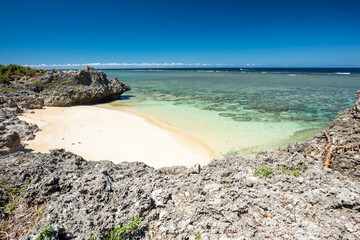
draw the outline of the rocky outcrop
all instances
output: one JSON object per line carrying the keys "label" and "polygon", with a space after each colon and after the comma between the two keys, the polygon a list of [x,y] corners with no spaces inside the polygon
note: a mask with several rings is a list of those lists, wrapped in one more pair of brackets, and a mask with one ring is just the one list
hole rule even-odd
{"label": "rocky outcrop", "polygon": [[[85,239],[95,232],[95,237],[100,237],[117,225],[123,225],[140,215],[141,220],[139,229],[131,234],[130,239],[194,239],[199,236],[203,239],[276,239],[356,239],[360,231],[358,226],[360,206],[360,186],[358,181],[352,181],[338,172],[323,168],[322,162],[296,153],[287,159],[277,159],[273,161],[235,157],[215,160],[202,168],[200,172],[187,174],[185,168],[177,167],[156,170],[141,163],[130,163],[114,164],[108,161],[98,162],[86,161],[80,157],[62,150],[55,150],[50,154],[30,154],[18,153],[10,155],[11,163],[7,163],[4,159],[0,159],[0,176],[7,176],[19,189],[29,183],[17,205],[17,212],[27,214],[25,222],[22,214],[13,215],[10,223],[6,222],[13,232],[20,233],[25,230],[30,231],[23,239],[30,239],[38,234],[40,229],[51,225],[63,227],[69,238]],[[271,169],[271,173],[262,175],[262,169]],[[35,209],[42,212],[42,218],[39,218]],[[298,169],[298,173],[293,172],[288,169]],[[257,177],[256,170],[260,173]]]}
{"label": "rocky outcrop", "polygon": [[107,78],[105,73],[101,71],[96,71],[90,67],[80,70],[48,72],[41,76],[36,78],[33,78],[25,82],[8,82],[0,92],[0,97],[10,98],[17,102],[19,106],[25,109],[40,108],[43,106],[67,106],[75,104],[87,104],[104,102],[119,99],[124,92],[130,90],[130,87],[120,82],[115,78]]}
{"label": "rocky outcrop", "polygon": [[9,132],[1,130],[0,131],[0,155],[3,155],[13,153],[17,151],[20,147],[20,137],[18,133],[16,132]]}
{"label": "rocky outcrop", "polygon": [[131,88],[120,82],[115,78],[107,78],[105,73],[101,71],[96,71],[92,68],[88,67],[87,68],[80,70],[60,71],[55,73],[49,72],[39,78],[39,80],[44,88],[43,92],[45,96],[45,106],[64,106],[76,104],[82,104],[97,103],[107,101],[115,100],[120,98],[120,95],[126,91],[130,90]]}
{"label": "rocky outcrop", "polygon": [[21,120],[17,117],[12,115],[9,109],[10,114],[5,112],[0,118],[0,155],[3,155],[7,154],[12,153],[21,148],[21,140],[25,141],[34,139],[36,132],[40,130],[37,125],[31,124]]}
{"label": "rocky outcrop", "polygon": [[28,91],[24,91],[10,93],[8,92],[2,92],[0,98],[0,155],[12,153],[21,148],[21,140],[25,141],[34,139],[35,135],[33,134],[39,130],[38,126],[26,122],[19,119],[16,115],[23,113],[27,109],[41,108],[43,105],[43,100],[40,98],[36,98],[39,96],[34,93],[30,94]]}
{"label": "rocky outcrop", "polygon": [[27,109],[41,109],[44,105],[44,97],[40,94],[34,92],[23,90],[12,92],[0,91],[0,111],[7,111],[13,109],[13,114],[16,114],[21,113]]}
{"label": "rocky outcrop", "polygon": [[21,120],[15,116],[6,116],[2,118],[0,118],[0,129],[3,129],[9,132],[13,131],[18,133],[21,139],[21,140],[26,141],[34,139],[34,133],[38,131],[39,131],[39,129],[37,125],[31,124],[28,123],[22,120]]}

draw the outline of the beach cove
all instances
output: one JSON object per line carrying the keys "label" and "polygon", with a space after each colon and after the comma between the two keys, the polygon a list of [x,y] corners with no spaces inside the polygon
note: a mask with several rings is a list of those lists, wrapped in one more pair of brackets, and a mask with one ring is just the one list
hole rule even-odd
{"label": "beach cove", "polygon": [[266,240],[340,240],[360,240],[360,31],[360,1],[265,1],[185,1],[20,1],[2,1],[0,52],[0,240]]}
{"label": "beach cove", "polygon": [[109,160],[115,163],[136,161],[145,163],[156,168],[181,165],[190,167],[196,164],[206,165],[213,159],[217,157],[211,149],[199,140],[157,119],[118,108],[112,108],[106,105],[97,105],[93,106],[53,107],[47,107],[43,109],[36,109],[32,113],[28,112],[19,118],[29,123],[37,124],[41,130],[36,135],[35,139],[25,142],[26,148],[38,152],[47,153],[50,149],[63,148],[76,154],[83,156],[87,159],[92,160]]}

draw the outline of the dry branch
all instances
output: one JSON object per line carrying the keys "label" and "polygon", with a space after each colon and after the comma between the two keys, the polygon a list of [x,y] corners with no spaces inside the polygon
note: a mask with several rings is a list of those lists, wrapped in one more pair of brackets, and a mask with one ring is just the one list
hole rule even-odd
{"label": "dry branch", "polygon": [[329,150],[332,145],[332,139],[325,130],[324,133],[327,141],[327,145],[317,154],[313,157],[316,159],[320,158]]}
{"label": "dry branch", "polygon": [[324,159],[324,163],[323,164],[324,168],[329,168],[335,160],[336,157],[341,155],[345,152],[350,149],[359,148],[360,150],[360,143],[354,143],[349,145],[339,146],[333,147],[333,141],[332,139],[326,131],[324,131],[324,132],[327,142],[326,146],[318,153],[312,158],[317,159]]}
{"label": "dry branch", "polygon": [[[350,149],[359,148],[360,148],[360,143],[356,143],[349,145],[339,146],[335,147],[328,151],[326,157],[325,161],[323,165],[325,168],[329,168],[335,159],[337,155],[341,155],[346,151]],[[340,150],[340,152],[336,152],[339,150]]]}

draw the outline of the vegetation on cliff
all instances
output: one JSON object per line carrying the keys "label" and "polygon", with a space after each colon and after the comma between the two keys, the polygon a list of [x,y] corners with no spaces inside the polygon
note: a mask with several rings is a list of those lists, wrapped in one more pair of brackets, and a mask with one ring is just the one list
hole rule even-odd
{"label": "vegetation on cliff", "polygon": [[26,80],[30,78],[39,76],[47,72],[47,70],[43,69],[33,69],[35,68],[26,67],[14,64],[10,64],[6,66],[0,64],[0,83],[5,83],[9,81],[19,80],[26,79]]}

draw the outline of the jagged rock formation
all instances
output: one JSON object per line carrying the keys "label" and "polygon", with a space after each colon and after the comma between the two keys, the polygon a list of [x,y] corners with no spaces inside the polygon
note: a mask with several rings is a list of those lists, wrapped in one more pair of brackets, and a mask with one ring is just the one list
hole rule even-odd
{"label": "jagged rock formation", "polygon": [[[45,106],[66,106],[76,104],[86,104],[104,102],[119,99],[124,92],[130,90],[130,87],[120,82],[115,78],[107,78],[105,73],[101,71],[96,71],[90,67],[80,70],[59,71],[53,72],[48,72],[41,76],[21,83],[17,82],[8,82],[5,86],[10,89],[14,89],[15,92],[11,91],[0,91],[1,94],[6,93],[8,97],[12,96],[15,98],[19,96],[26,102],[29,97],[35,97],[37,100],[37,104],[41,104],[42,101]],[[26,107],[24,108],[35,108],[34,106]],[[21,92],[16,92],[17,90],[21,90]]]}
{"label": "jagged rock formation", "polygon": [[[67,234],[78,239],[86,239],[97,228],[96,237],[99,237],[116,225],[122,225],[133,219],[138,213],[141,218],[140,228],[132,235],[131,239],[194,239],[197,235],[204,239],[217,239],[221,238],[236,239],[268,238],[275,239],[356,239],[359,233],[360,188],[358,181],[352,181],[340,173],[323,168],[322,162],[296,153],[291,158],[272,161],[235,157],[217,160],[204,167],[199,174],[186,175],[186,169],[181,167],[156,170],[141,163],[132,163],[114,164],[108,161],[100,162],[89,162],[76,155],[55,149],[51,154],[30,154],[16,153],[0,160],[0,175],[8,177],[20,190],[27,182],[28,188],[24,190],[17,206],[17,212],[6,225],[15,233],[31,230],[24,239],[29,239],[38,234],[40,229],[51,225],[62,226]],[[271,168],[272,172],[268,178],[254,175],[254,169]],[[299,169],[301,176],[292,173],[285,169]],[[37,211],[42,211],[42,218],[38,217]]]}
{"label": "jagged rock formation", "polygon": [[32,92],[33,91],[20,90],[12,92],[2,91],[0,89],[0,111],[5,111],[11,109],[16,109],[16,111],[12,111],[14,115],[15,114],[21,113],[23,112],[27,109],[41,109],[44,105],[44,99],[42,95],[38,93]]}
{"label": "jagged rock formation", "polygon": [[[0,155],[3,155],[16,152],[20,147],[20,137],[18,133],[16,132],[11,132],[0,130]],[[1,125],[0,128],[1,130]]]}
{"label": "jagged rock formation", "polygon": [[130,90],[130,87],[120,82],[115,78],[107,78],[105,73],[101,71],[95,71],[92,67],[88,67],[82,70],[60,71],[55,73],[49,72],[39,78],[44,87],[45,101],[45,106],[64,106],[76,104],[97,103],[107,101],[115,100],[120,98],[120,95],[126,91]]}
{"label": "jagged rock formation", "polygon": [[[141,220],[139,229],[127,235],[127,239],[320,239],[358,239],[360,235],[360,187],[358,174],[360,156],[358,151],[350,150],[338,155],[331,168],[323,168],[324,158],[315,156],[330,143],[324,133],[319,133],[314,139],[285,148],[260,153],[254,160],[239,156],[215,160],[206,166],[195,166],[188,170],[184,167],[163,168],[158,170],[141,163],[130,163],[114,164],[108,161],[93,162],[63,150],[54,150],[49,154],[39,154],[19,152],[0,156],[0,238],[11,239],[33,239],[42,228],[54,225],[55,239],[84,239],[92,235],[96,238],[102,237],[116,225],[123,225],[140,215]],[[331,147],[358,142],[359,135],[360,92],[357,92],[358,100],[352,108],[341,113],[326,131],[331,138]],[[2,104],[11,107],[3,113],[12,112],[17,115],[19,107],[11,101]],[[7,129],[10,124],[3,124]]]}
{"label": "jagged rock formation", "polygon": [[28,101],[26,101],[17,99],[17,96],[8,97],[6,93],[0,97],[0,155],[12,153],[21,148],[21,140],[31,140],[35,137],[34,133],[39,130],[37,125],[30,124],[26,122],[19,119],[16,115],[22,113],[26,107],[33,108],[42,107],[42,102],[29,96]]}

